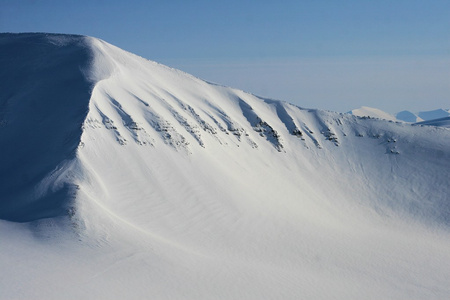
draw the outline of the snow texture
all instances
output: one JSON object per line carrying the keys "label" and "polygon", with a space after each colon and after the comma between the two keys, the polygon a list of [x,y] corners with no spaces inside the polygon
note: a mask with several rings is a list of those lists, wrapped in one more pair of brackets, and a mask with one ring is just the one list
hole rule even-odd
{"label": "snow texture", "polygon": [[266,99],[238,90],[209,83],[182,72],[136,56],[98,39],[80,36],[41,34],[1,34],[0,140],[2,152],[0,161],[0,299],[380,299],[446,299],[450,297],[450,130],[444,127],[424,126],[317,110],[307,110],[285,102]]}

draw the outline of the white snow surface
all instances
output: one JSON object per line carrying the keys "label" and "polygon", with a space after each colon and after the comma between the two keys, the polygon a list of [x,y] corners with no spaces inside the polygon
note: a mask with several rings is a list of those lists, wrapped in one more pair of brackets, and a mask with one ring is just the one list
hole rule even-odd
{"label": "white snow surface", "polygon": [[365,106],[353,110],[349,112],[350,114],[361,117],[367,117],[376,118],[393,121],[397,121],[396,117],[390,114],[379,109]]}
{"label": "white snow surface", "polygon": [[0,180],[0,299],[446,299],[450,297],[450,129],[441,127],[421,126],[318,110],[306,110],[285,102],[264,99],[242,91],[209,83],[187,74],[141,58],[95,38],[76,36],[40,34],[1,34],[0,41],[2,51],[0,81],[9,83],[0,88],[0,147],[8,151],[9,158],[2,157]]}

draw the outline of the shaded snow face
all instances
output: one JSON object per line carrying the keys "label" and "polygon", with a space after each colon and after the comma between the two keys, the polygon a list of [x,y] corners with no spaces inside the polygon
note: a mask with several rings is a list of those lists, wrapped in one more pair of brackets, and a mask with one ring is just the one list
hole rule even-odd
{"label": "shaded snow face", "polygon": [[81,127],[87,113],[91,88],[91,84],[84,74],[91,59],[89,49],[85,46],[84,37],[41,34],[0,34],[0,81],[2,86],[0,90],[0,167],[0,218],[18,222],[30,221],[42,218],[58,216],[66,211],[72,190],[71,184],[60,184],[56,186],[39,186],[43,178],[55,175],[60,165],[74,156],[82,131]]}

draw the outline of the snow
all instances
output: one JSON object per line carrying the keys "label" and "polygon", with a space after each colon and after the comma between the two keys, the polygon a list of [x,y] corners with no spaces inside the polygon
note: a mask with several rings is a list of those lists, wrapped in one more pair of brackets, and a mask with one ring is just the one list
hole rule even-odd
{"label": "snow", "polygon": [[[25,34],[12,35],[2,34],[0,42],[1,51],[0,64],[2,70],[0,74],[1,89],[0,122],[1,137],[0,144],[1,151],[0,160],[1,171],[0,195],[4,198],[0,202],[0,218],[15,221],[31,221],[39,217],[49,217],[63,212],[68,201],[71,187],[67,186],[58,188],[58,193],[50,194],[43,193],[38,201],[34,195],[36,186],[43,176],[52,172],[65,160],[73,158],[82,132],[80,125],[84,122],[88,108],[91,84],[81,70],[88,68],[91,54],[81,37],[68,37]],[[58,201],[63,198],[67,201]]]}
{"label": "snow", "polygon": [[417,115],[409,111],[405,110],[398,113],[397,113],[395,117],[399,120],[411,123],[414,123],[423,121],[424,120]]}
{"label": "snow", "polygon": [[417,125],[422,125],[437,126],[441,127],[450,128],[450,116],[448,117],[447,117],[436,119],[432,119],[432,120],[415,123]]}
{"label": "snow", "polygon": [[437,110],[426,111],[422,111],[417,113],[413,113],[408,111],[402,111],[396,115],[397,119],[407,122],[415,123],[419,123],[424,125],[428,125],[448,127],[444,119],[450,117],[450,109],[435,109]]}
{"label": "snow", "polygon": [[427,111],[423,111],[418,113],[418,116],[425,121],[429,121],[437,119],[445,118],[446,117],[450,117],[450,113],[449,109],[435,109],[437,110]]}
{"label": "snow", "polygon": [[9,83],[0,89],[0,141],[2,150],[0,176],[0,299],[11,299],[298,299],[444,299],[450,297],[450,205],[448,196],[450,192],[450,131],[446,128],[402,123],[377,119],[317,110],[306,110],[288,103],[258,97],[235,89],[211,84],[187,74],[141,58],[95,38],[76,36],[36,34],[1,34],[0,41],[2,51],[0,81]]}
{"label": "snow", "polygon": [[379,109],[363,106],[361,108],[355,109],[349,112],[350,114],[361,117],[367,117],[383,119],[393,121],[397,121],[396,117]]}

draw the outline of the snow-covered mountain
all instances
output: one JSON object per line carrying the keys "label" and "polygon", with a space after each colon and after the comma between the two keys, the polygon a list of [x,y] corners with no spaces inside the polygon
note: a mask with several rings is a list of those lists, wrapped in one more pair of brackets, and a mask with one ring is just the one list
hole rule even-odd
{"label": "snow-covered mountain", "polygon": [[405,110],[396,114],[395,117],[399,120],[406,122],[413,123],[424,121],[423,119],[418,116],[418,115],[407,110]]}
{"label": "snow-covered mountain", "polygon": [[450,132],[447,128],[420,126],[318,110],[307,110],[285,102],[266,99],[238,90],[209,83],[187,74],[141,58],[95,38],[53,34],[0,34],[0,81],[0,180],[0,298],[7,299],[328,299],[442,299],[450,297]]}
{"label": "snow-covered mountain", "polygon": [[379,109],[365,106],[363,106],[357,109],[354,109],[348,112],[350,114],[361,117],[367,117],[376,118],[393,121],[397,121],[396,117]]}
{"label": "snow-covered mountain", "polygon": [[437,119],[433,119],[428,121],[424,121],[416,123],[414,124],[417,125],[421,125],[436,126],[448,128],[450,128],[450,115],[449,117],[445,117]]}
{"label": "snow-covered mountain", "polygon": [[429,121],[443,118],[450,117],[450,109],[435,109],[437,110],[427,111],[423,111],[416,114],[421,118],[421,119],[425,121]]}
{"label": "snow-covered mountain", "polygon": [[363,107],[350,111],[347,113],[357,116],[362,117],[366,117],[382,119],[392,121],[402,121],[410,123],[415,123],[419,125],[425,125],[445,127],[450,127],[447,120],[450,118],[450,114],[449,110],[442,109],[438,109],[430,111],[424,111],[417,113],[413,113],[407,110],[402,111],[394,115],[392,115],[381,110],[376,108],[367,107],[363,106]]}
{"label": "snow-covered mountain", "polygon": [[[435,109],[437,110],[426,111],[422,111],[417,113],[413,113],[407,110],[397,113],[396,116],[397,119],[402,121],[415,123],[416,122],[431,121],[450,117],[450,110],[448,109]],[[428,123],[424,123],[422,124],[426,124]],[[439,126],[441,125],[437,125],[435,126]],[[431,124],[434,122],[430,123]]]}

